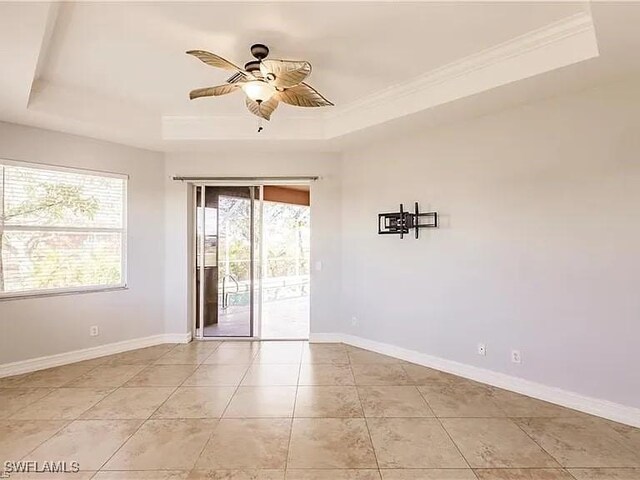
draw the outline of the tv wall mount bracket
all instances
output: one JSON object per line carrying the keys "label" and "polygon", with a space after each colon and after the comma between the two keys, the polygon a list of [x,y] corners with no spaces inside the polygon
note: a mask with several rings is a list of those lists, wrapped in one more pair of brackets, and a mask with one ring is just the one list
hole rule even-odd
{"label": "tv wall mount bracket", "polygon": [[414,213],[404,210],[403,204],[400,204],[399,212],[383,213],[378,214],[378,234],[383,235],[399,235],[401,239],[413,229],[416,239],[419,238],[419,230],[425,228],[438,228],[438,212],[426,212],[420,213],[418,202],[414,203]]}

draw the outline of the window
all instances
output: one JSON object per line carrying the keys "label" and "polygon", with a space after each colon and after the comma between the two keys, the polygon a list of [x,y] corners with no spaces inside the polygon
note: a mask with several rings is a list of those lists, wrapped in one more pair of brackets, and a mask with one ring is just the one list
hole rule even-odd
{"label": "window", "polygon": [[87,291],[121,287],[126,285],[126,196],[127,180],[125,176],[34,165],[0,160],[0,298],[40,294]]}

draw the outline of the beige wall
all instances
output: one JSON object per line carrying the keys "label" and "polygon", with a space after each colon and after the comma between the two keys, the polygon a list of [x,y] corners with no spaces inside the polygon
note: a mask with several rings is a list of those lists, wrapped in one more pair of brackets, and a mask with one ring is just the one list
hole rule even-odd
{"label": "beige wall", "polygon": [[[10,124],[0,123],[0,158],[129,174],[128,203],[128,290],[0,301],[0,364],[76,350],[124,340],[164,333],[163,311],[164,265],[163,193],[164,185],[161,154],[65,134]],[[100,336],[89,337],[89,328],[92,324],[100,328]]]}
{"label": "beige wall", "polygon": [[[640,329],[640,297],[638,290],[640,231],[640,89],[638,82],[613,85],[541,102],[429,131],[414,131],[401,138],[382,140],[346,153],[343,164],[342,233],[342,329],[347,333],[632,406],[640,406],[640,377],[636,352]],[[420,240],[376,235],[376,213],[396,209],[400,202],[410,205],[418,200],[423,210],[438,210],[442,226],[439,230],[423,231]],[[510,362],[510,349],[521,349],[523,364],[517,365]],[[487,357],[476,355],[476,344],[487,344]],[[358,325],[352,325],[352,316],[358,317]]]}

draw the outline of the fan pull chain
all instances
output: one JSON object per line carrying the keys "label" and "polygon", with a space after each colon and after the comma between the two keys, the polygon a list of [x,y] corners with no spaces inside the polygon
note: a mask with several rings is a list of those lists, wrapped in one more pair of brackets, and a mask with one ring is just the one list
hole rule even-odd
{"label": "fan pull chain", "polygon": [[258,118],[258,128],[257,132],[259,133],[263,131],[264,127],[263,126],[263,119],[261,109],[262,102],[260,101],[258,101],[258,113],[260,113],[260,115]]}

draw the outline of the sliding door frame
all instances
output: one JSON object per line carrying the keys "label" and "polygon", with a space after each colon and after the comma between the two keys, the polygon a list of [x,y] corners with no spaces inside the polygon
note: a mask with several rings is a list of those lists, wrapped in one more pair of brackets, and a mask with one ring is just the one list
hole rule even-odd
{"label": "sliding door frame", "polygon": [[[285,177],[261,178],[253,177],[242,180],[239,176],[232,179],[200,179],[196,177],[174,177],[174,179],[190,183],[193,193],[192,205],[193,211],[193,251],[191,262],[193,266],[192,285],[192,327],[193,337],[198,340],[240,340],[251,341],[260,340],[262,335],[262,283],[266,270],[266,266],[264,260],[264,186],[297,185],[310,185],[319,177]],[[205,206],[205,187],[251,187],[251,201],[252,217],[251,228],[252,245],[251,252],[251,274],[253,287],[251,294],[251,325],[250,336],[236,337],[204,337],[204,297],[201,292],[200,299],[197,294],[197,256],[199,250],[201,255],[200,276],[202,282],[204,271],[204,225],[205,208],[201,209],[201,223],[203,230],[199,244],[197,235],[198,213],[197,190],[201,186],[201,204]],[[259,192],[259,201],[257,215],[255,209],[255,196],[256,188]],[[199,318],[196,318],[196,302],[199,302]],[[258,243],[257,259],[253,242]],[[199,319],[200,329],[196,329]]]}

